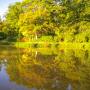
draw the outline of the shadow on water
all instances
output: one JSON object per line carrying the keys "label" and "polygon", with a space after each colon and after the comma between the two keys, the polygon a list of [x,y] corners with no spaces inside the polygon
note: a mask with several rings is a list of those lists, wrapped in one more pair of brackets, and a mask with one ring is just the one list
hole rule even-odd
{"label": "shadow on water", "polygon": [[31,48],[23,49],[11,47],[7,47],[3,46],[1,47],[0,48],[0,90],[89,90],[90,88],[90,51],[78,50],[62,50],[54,49],[52,50],[51,48],[47,49],[46,48],[38,49],[33,49]]}

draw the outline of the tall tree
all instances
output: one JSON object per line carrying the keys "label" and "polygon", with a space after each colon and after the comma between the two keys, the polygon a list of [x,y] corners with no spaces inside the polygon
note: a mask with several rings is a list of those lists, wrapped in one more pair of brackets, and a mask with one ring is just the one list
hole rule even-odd
{"label": "tall tree", "polygon": [[19,29],[18,22],[20,13],[22,13],[22,11],[23,11],[21,6],[21,2],[16,2],[16,3],[11,5],[8,7],[8,11],[6,15],[6,20],[5,21],[7,29],[6,30],[8,33],[9,39],[16,38],[18,37],[19,33]]}

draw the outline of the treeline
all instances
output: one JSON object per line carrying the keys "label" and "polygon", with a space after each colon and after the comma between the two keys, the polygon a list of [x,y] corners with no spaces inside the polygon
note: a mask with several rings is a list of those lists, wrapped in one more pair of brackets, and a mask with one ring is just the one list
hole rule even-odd
{"label": "treeline", "polygon": [[35,40],[42,41],[47,41],[64,42],[76,42],[81,43],[86,42],[90,42],[90,1],[88,0],[24,0],[21,2],[17,2],[13,4],[8,7],[8,10],[5,16],[5,19],[3,20],[0,19],[0,39],[5,39],[8,41],[25,41],[23,42],[30,41],[37,41]]}

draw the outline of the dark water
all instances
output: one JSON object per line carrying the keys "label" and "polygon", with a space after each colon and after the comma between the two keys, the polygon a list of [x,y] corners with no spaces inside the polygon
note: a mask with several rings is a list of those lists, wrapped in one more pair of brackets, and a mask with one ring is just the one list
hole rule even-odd
{"label": "dark water", "polygon": [[17,48],[6,46],[1,46],[0,49],[0,90],[90,90],[90,51],[86,50],[73,50],[53,49],[49,48],[37,49],[32,49],[28,48],[24,49]]}

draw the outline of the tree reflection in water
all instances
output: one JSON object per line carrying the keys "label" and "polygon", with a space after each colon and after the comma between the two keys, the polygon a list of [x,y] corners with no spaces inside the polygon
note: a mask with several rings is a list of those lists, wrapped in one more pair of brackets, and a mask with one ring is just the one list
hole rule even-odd
{"label": "tree reflection in water", "polygon": [[36,90],[89,90],[90,86],[90,51],[78,50],[55,50],[49,49],[47,52],[47,49],[33,49],[29,48],[25,49],[15,49],[15,48],[11,50],[13,51],[8,50],[2,51],[2,55],[1,53],[0,56],[1,58],[5,58],[7,61],[5,65],[6,65],[6,70],[10,78],[11,82],[15,82],[19,85],[21,85],[25,86],[29,88],[36,88]]}

